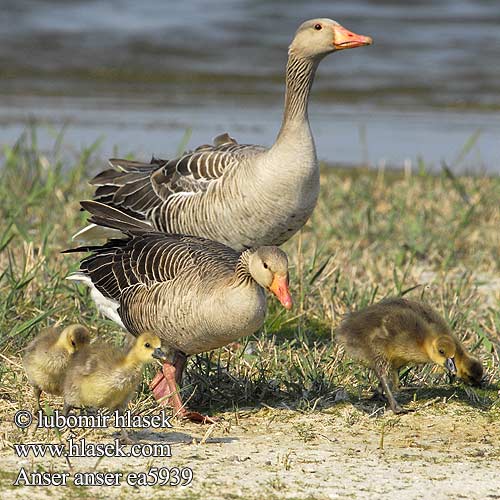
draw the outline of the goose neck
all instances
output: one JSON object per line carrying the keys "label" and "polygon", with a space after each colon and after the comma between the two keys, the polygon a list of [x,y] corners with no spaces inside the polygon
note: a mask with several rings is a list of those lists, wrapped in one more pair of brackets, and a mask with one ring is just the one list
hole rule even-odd
{"label": "goose neck", "polygon": [[250,273],[249,269],[249,265],[250,257],[254,250],[250,249],[241,253],[239,258],[235,269],[234,280],[235,285],[241,285],[249,283],[253,279]]}
{"label": "goose neck", "polygon": [[120,367],[126,370],[130,370],[131,372],[136,371],[140,371],[144,363],[139,357],[133,347],[126,355],[123,360]]}
{"label": "goose neck", "polygon": [[290,51],[286,69],[286,88],[284,114],[281,128],[278,137],[277,142],[285,137],[289,131],[306,126],[308,129],[308,107],[309,97],[315,74],[319,61],[311,58],[301,58]]}

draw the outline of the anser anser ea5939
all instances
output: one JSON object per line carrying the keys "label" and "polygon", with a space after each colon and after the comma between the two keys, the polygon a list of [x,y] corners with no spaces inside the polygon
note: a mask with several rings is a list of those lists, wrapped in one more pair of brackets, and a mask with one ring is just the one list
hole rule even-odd
{"label": "anser anser ea5939", "polygon": [[[94,199],[119,209],[150,224],[155,230],[171,233],[192,234],[223,243],[237,250],[264,245],[281,245],[305,224],[315,207],[319,191],[319,170],[315,147],[308,120],[308,104],[310,91],[318,64],[326,55],[342,50],[372,44],[371,38],[350,32],[335,21],[321,18],[306,21],[299,27],[289,48],[286,72],[286,91],[283,121],[275,143],[270,149],[260,146],[239,144],[227,134],[217,137],[212,145],[201,146],[194,151],[172,160],[152,160],[151,165],[119,159],[109,160],[112,168],[97,175],[91,182],[97,186]],[[111,233],[95,226],[88,226],[74,236],[79,239],[89,240]]]}
{"label": "anser anser ea5939", "polygon": [[82,202],[82,207],[92,213],[91,222],[121,231],[125,237],[111,240],[101,246],[86,246],[66,251],[71,252],[88,251],[92,254],[81,261],[79,272],[72,274],[67,278],[86,283],[90,287],[93,299],[102,313],[136,336],[146,331],[153,332],[161,338],[163,347],[174,354],[173,363],[165,362],[162,374],[154,380],[154,392],[157,399],[172,395],[171,402],[176,412],[193,419],[201,419],[199,414],[185,411],[176,390],[176,382],[180,383],[186,356],[218,348],[259,329],[264,322],[266,307],[265,289],[273,292],[287,310],[293,306],[288,287],[288,262],[286,254],[277,247],[265,246],[239,253],[220,243],[193,236],[174,235],[154,231],[145,223],[139,222],[117,210],[95,202]]}

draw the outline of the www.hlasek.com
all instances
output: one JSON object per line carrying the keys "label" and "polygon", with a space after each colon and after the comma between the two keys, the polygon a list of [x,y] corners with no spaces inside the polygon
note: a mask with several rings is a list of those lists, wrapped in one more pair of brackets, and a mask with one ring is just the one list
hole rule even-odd
{"label": "www.hlasek.com", "polygon": [[[36,413],[36,428],[70,429],[71,431],[65,442],[53,443],[17,443],[12,446],[18,458],[65,458],[68,464],[71,458],[133,457],[152,458],[172,458],[171,445],[162,443],[134,443],[129,446],[123,443],[117,438],[111,442],[103,443],[88,442],[85,437],[77,438],[72,430],[78,428],[82,429],[116,427],[132,429],[143,428],[171,428],[170,417],[164,411],[156,415],[134,415],[130,411],[107,414],[77,415],[63,415],[56,410],[53,414],[47,415],[41,410]],[[188,486],[193,480],[193,470],[188,467],[151,467],[145,472],[76,472],[72,474],[68,472],[44,472],[28,471],[22,466],[13,484],[15,486],[66,486],[71,478],[74,486],[119,486],[123,479],[129,486]],[[17,427],[24,429],[30,426],[35,418],[28,410],[19,410],[13,418]]]}

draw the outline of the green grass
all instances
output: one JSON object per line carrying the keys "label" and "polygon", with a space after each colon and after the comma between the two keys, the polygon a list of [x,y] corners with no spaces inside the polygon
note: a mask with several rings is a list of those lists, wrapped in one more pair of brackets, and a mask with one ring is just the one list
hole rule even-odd
{"label": "green grass", "polygon": [[[320,201],[312,219],[303,230],[284,246],[290,257],[292,292],[295,299],[295,309],[288,314],[271,298],[264,330],[217,351],[194,357],[189,364],[184,392],[191,405],[215,413],[262,405],[285,405],[303,412],[316,411],[333,405],[341,387],[355,404],[374,384],[369,371],[341,357],[334,340],[334,329],[345,312],[358,309],[389,295],[404,294],[430,302],[447,318],[456,333],[485,365],[490,386],[478,391],[456,384],[442,389],[444,378],[439,369],[430,366],[409,369],[403,373],[404,385],[421,386],[416,398],[452,397],[485,409],[500,406],[498,395],[499,374],[500,282],[500,179],[493,177],[454,177],[448,168],[440,175],[429,175],[422,161],[416,174],[364,169],[323,168]],[[67,159],[61,152],[62,137],[55,137],[53,151],[43,152],[37,147],[35,130],[29,130],[16,144],[3,146],[0,170],[0,380],[0,404],[30,405],[20,365],[20,351],[40,328],[56,322],[83,322],[96,335],[120,342],[124,336],[115,325],[99,316],[85,288],[78,288],[63,278],[79,264],[75,255],[60,255],[60,251],[72,246],[71,235],[85,223],[85,214],[79,211],[79,200],[92,196],[87,180],[105,163],[96,156],[97,143]],[[135,405],[152,404],[145,382]],[[440,383],[437,394],[430,388]]]}

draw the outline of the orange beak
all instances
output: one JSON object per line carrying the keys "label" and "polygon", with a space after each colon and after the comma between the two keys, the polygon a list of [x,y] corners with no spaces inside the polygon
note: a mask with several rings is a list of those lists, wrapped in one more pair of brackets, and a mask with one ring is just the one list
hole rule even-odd
{"label": "orange beak", "polygon": [[366,45],[370,45],[374,42],[371,37],[356,34],[339,25],[333,28],[334,32],[334,37],[333,44],[336,50],[341,50],[345,49],[354,48]]}
{"label": "orange beak", "polygon": [[290,310],[293,304],[289,289],[288,278],[287,276],[280,276],[275,273],[273,281],[269,288],[272,293],[275,294],[278,299],[285,309]]}

